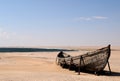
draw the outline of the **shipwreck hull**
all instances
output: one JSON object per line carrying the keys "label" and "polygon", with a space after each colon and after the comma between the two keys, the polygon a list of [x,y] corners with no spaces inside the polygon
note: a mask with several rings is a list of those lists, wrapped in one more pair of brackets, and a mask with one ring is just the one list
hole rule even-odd
{"label": "shipwreck hull", "polygon": [[[59,65],[64,66],[66,65],[72,67],[70,66],[74,66],[80,69],[85,69],[83,70],[98,72],[104,70],[105,67],[108,62],[110,55],[110,50],[111,52],[110,48],[110,44],[109,46],[102,48],[92,52],[89,52],[85,54],[77,56],[71,57],[73,56],[66,57],[57,57],[58,63]],[[64,52],[63,55],[64,56]]]}

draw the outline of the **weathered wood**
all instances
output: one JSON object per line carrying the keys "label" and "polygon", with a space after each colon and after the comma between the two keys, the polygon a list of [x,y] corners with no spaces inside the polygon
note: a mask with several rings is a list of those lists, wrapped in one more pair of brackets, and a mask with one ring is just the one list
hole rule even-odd
{"label": "weathered wood", "polygon": [[73,63],[72,57],[70,60],[69,71],[71,69],[72,61]]}
{"label": "weathered wood", "polygon": [[80,58],[80,61],[78,71],[78,75],[80,75],[80,68],[82,59],[82,55]]}
{"label": "weathered wood", "polygon": [[109,72],[111,75],[111,70],[110,65],[108,60],[108,64]]}
{"label": "weathered wood", "polygon": [[78,72],[80,73],[80,69],[84,69],[90,71],[98,72],[104,69],[107,63],[108,63],[109,70],[111,71],[110,66],[108,61],[111,53],[110,45],[108,45],[108,46],[97,50],[92,52],[89,52],[85,54],[77,56],[72,57],[72,56],[62,53],[64,54],[62,56],[64,57],[56,57],[59,59],[59,63],[64,65],[65,64],[69,66],[69,70],[70,69],[72,65],[73,65],[78,68]]}

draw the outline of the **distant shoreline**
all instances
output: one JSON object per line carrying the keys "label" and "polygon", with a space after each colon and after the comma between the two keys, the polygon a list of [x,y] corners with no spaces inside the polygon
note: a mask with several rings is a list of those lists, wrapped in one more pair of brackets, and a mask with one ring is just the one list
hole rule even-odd
{"label": "distant shoreline", "polygon": [[45,48],[0,48],[0,52],[53,52],[66,51],[75,51],[77,50],[65,49],[55,49],[49,48],[51,49]]}
{"label": "distant shoreline", "polygon": [[[98,49],[94,48],[81,48],[75,49],[71,49],[63,48],[65,49],[53,48],[25,48],[19,47],[21,48],[15,47],[1,47],[0,50],[0,52],[53,52],[66,51],[93,51]],[[120,49],[110,49],[113,51],[120,51]]]}

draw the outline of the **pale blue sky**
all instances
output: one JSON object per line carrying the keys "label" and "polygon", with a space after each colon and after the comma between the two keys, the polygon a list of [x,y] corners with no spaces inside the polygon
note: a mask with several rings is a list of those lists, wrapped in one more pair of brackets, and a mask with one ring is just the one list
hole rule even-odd
{"label": "pale blue sky", "polygon": [[105,45],[109,44],[116,45],[120,46],[120,0],[0,0],[0,46],[82,46],[86,45],[88,46],[93,45],[91,46],[100,45]]}

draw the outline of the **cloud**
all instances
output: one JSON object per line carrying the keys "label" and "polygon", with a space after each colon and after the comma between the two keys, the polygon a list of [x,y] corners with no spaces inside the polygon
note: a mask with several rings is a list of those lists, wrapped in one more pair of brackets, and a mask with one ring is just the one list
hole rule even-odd
{"label": "cloud", "polygon": [[93,19],[89,17],[88,17],[80,17],[73,20],[78,21],[89,21]]}
{"label": "cloud", "polygon": [[7,39],[5,40],[10,39],[13,37],[14,37],[15,33],[6,31],[4,29],[0,28],[0,40],[4,40]]}
{"label": "cloud", "polygon": [[88,17],[80,17],[79,20],[84,20],[89,21],[93,19],[89,17]]}
{"label": "cloud", "polygon": [[2,31],[0,31],[0,39],[9,39],[9,35],[8,32]]}
{"label": "cloud", "polygon": [[99,20],[103,20],[108,19],[108,17],[102,16],[93,16],[89,17],[79,17],[73,20],[78,21],[86,21]]}
{"label": "cloud", "polygon": [[109,17],[99,16],[93,16],[94,19],[107,19]]}

